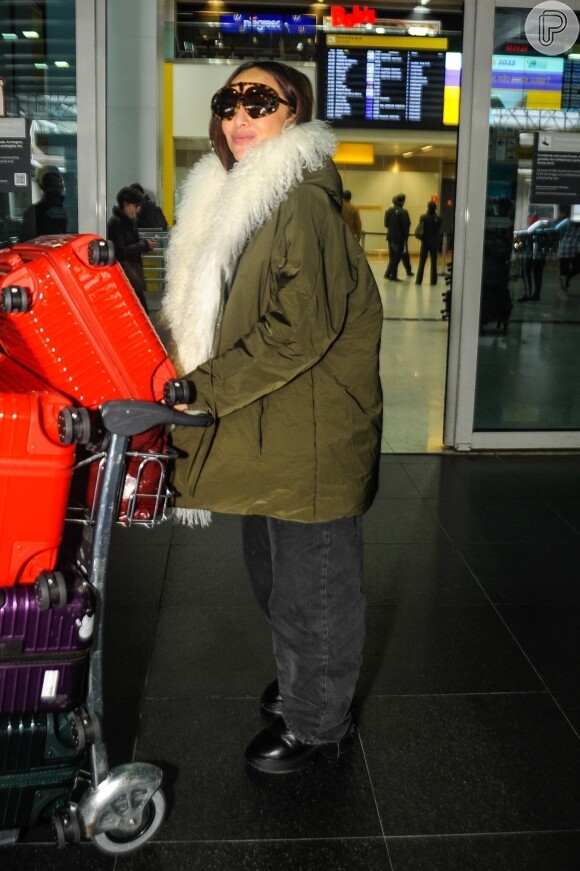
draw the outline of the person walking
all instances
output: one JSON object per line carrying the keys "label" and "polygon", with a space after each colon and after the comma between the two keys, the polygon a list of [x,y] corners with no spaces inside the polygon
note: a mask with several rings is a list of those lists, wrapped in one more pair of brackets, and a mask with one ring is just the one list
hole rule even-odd
{"label": "person walking", "polygon": [[107,225],[107,238],[113,242],[116,258],[123,269],[128,279],[144,309],[148,311],[146,299],[146,286],[142,258],[142,254],[157,247],[159,243],[154,239],[140,239],[136,221],[136,216],[144,197],[133,188],[127,185],[119,190],[116,197],[117,203]]}
{"label": "person walking", "polygon": [[435,201],[428,201],[427,206],[427,211],[421,215],[415,234],[421,243],[415,284],[422,284],[426,260],[430,258],[430,285],[434,286],[437,282],[437,260],[441,237],[441,219],[437,212],[437,207]]}
{"label": "person walking", "polygon": [[408,210],[404,206],[406,199],[405,193],[401,193],[395,198],[401,210],[402,216],[402,222],[404,230],[404,240],[403,249],[401,257],[401,261],[408,277],[413,276],[412,267],[408,250],[408,239],[410,234],[411,220]]}
{"label": "person walking", "polygon": [[342,183],[331,158],[336,142],[328,125],[312,120],[313,92],[306,75],[277,61],[253,61],[237,67],[211,101],[210,137],[214,151],[197,162],[186,181],[169,245],[163,313],[172,338],[177,366],[196,392],[193,408],[210,411],[217,424],[202,432],[176,426],[172,436],[180,454],[175,465],[178,517],[193,524],[207,521],[207,510],[241,515],[244,557],[253,591],[270,627],[278,674],[261,695],[261,709],[274,718],[246,747],[246,763],[264,773],[284,773],[303,769],[322,756],[335,761],[353,748],[353,698],[361,664],[365,605],[362,590],[362,518],[376,492],[382,413],[378,354],[383,314],[378,289],[362,249],[341,217]]}
{"label": "person walking", "polygon": [[342,205],[341,209],[342,217],[350,228],[358,242],[360,243],[362,232],[362,224],[359,210],[352,202],[352,195],[350,190],[344,189],[342,196]]}
{"label": "person walking", "polygon": [[404,253],[410,227],[408,212],[403,209],[400,199],[401,194],[392,198],[392,206],[385,211],[384,224],[387,230],[387,239],[389,258],[384,277],[393,281],[398,281],[398,267]]}

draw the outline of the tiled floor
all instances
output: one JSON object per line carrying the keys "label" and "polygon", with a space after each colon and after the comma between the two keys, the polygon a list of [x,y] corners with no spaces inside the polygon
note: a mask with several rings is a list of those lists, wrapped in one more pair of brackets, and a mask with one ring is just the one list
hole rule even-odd
{"label": "tiled floor", "polygon": [[242,750],[261,726],[257,698],[274,673],[268,630],[251,598],[242,566],[237,518],[216,516],[210,530],[193,531],[165,524],[155,530],[117,528],[112,551],[107,620],[107,731],[113,764],[136,758],[161,764],[170,811],[157,839],[132,857],[109,858],[87,843],[57,852],[43,826],[0,853],[2,871],[292,871],[577,871],[580,866],[580,489],[580,455],[439,455],[387,454],[382,457],[380,494],[365,520],[367,619],[367,645],[358,698],[359,734],[354,754],[334,768],[323,762],[311,770],[284,776],[265,776],[245,767]]}

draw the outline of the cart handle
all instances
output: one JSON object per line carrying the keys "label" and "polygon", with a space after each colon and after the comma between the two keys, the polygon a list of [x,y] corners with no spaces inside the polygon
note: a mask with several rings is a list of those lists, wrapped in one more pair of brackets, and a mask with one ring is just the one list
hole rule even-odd
{"label": "cart handle", "polygon": [[131,436],[144,432],[158,425],[171,424],[185,426],[207,427],[213,424],[214,419],[211,414],[199,411],[185,412],[177,411],[164,404],[138,400],[113,400],[103,404],[100,409],[103,424],[109,432],[125,436]]}

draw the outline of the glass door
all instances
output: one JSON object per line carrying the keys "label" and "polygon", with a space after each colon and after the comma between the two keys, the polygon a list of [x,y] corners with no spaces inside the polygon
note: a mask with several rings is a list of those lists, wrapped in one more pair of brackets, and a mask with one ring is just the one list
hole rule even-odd
{"label": "glass door", "polygon": [[454,311],[452,302],[450,366],[457,365],[448,396],[446,442],[457,448],[564,448],[580,446],[580,397],[576,374],[580,369],[580,87],[579,3],[575,0],[534,3],[504,0],[484,9],[473,6],[471,19],[466,15],[466,24],[477,35],[464,89],[459,144],[458,188],[463,188],[464,228],[462,233],[460,276],[454,274],[453,295],[461,296]]}

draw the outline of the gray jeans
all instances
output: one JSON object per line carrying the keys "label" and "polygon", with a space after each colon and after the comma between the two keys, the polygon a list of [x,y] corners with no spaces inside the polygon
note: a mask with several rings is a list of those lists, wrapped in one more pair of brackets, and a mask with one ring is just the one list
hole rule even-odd
{"label": "gray jeans", "polygon": [[300,523],[267,517],[250,516],[241,518],[244,556],[254,593],[270,624],[286,725],[304,742],[311,744],[337,742],[352,730],[352,703],[361,663],[364,634],[365,601],[362,592],[362,518],[353,517],[322,523]]}

